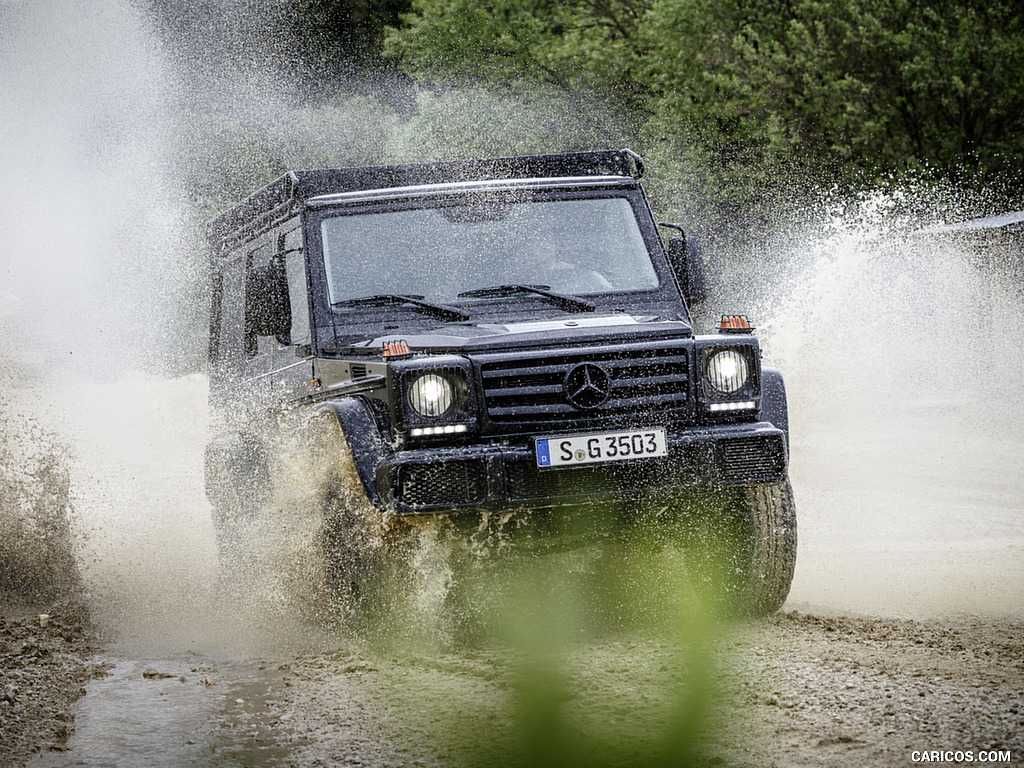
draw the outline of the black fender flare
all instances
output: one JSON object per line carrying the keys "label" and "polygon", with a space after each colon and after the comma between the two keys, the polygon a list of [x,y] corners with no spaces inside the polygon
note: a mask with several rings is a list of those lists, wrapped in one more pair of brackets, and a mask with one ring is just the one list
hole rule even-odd
{"label": "black fender flare", "polygon": [[380,498],[376,485],[375,472],[385,454],[385,444],[370,406],[361,397],[344,397],[318,404],[313,410],[314,413],[331,412],[337,419],[348,442],[358,474],[369,498],[375,505],[380,506]]}
{"label": "black fender flare", "polygon": [[762,397],[761,410],[762,420],[769,422],[782,431],[785,437],[787,452],[789,448],[789,429],[788,404],[785,384],[782,373],[779,369],[765,366],[762,370]]}

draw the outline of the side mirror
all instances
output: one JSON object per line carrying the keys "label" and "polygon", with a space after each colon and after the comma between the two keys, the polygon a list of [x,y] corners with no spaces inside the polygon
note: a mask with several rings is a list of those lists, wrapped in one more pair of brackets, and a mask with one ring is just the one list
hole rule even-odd
{"label": "side mirror", "polygon": [[704,264],[702,246],[698,237],[685,235],[669,239],[666,244],[668,257],[684,297],[689,306],[693,307],[703,302],[706,298],[706,274]]}
{"label": "side mirror", "polygon": [[275,258],[269,265],[253,268],[247,275],[245,293],[245,324],[247,334],[253,336],[275,336],[283,343],[288,343],[292,321],[286,272],[283,263]]}

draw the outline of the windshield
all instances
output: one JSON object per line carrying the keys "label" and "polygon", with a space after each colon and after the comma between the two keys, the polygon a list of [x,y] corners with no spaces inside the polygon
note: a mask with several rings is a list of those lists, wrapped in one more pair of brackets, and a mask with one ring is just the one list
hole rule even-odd
{"label": "windshield", "polygon": [[629,200],[619,197],[530,202],[499,203],[478,201],[389,211],[362,211],[325,218],[321,226],[331,304],[384,293],[420,297],[433,301],[477,301],[492,295],[484,292],[474,296],[471,292],[496,286],[523,285],[574,295],[657,289],[658,281]]}

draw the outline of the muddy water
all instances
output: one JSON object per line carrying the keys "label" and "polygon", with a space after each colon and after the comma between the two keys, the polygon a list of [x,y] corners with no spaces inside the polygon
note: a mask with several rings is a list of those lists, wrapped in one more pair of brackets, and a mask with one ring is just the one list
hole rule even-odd
{"label": "muddy water", "polygon": [[324,647],[324,636],[293,602],[299,598],[273,574],[248,584],[224,578],[219,567],[202,479],[202,452],[207,438],[206,381],[201,375],[169,380],[141,375],[103,382],[72,374],[43,392],[33,387],[19,392],[20,400],[47,414],[47,425],[70,443],[76,553],[88,592],[86,601],[106,648],[98,660],[110,666],[108,675],[90,682],[74,713],[75,730],[67,753],[44,755],[33,766],[76,766],[281,765],[288,750],[280,734],[288,732],[277,703],[285,689],[283,679],[292,655]]}
{"label": "muddy water", "polygon": [[210,766],[284,766],[290,750],[281,734],[287,732],[287,722],[283,722],[279,699],[284,689],[279,665],[270,667],[267,662],[226,661],[215,664],[209,657],[161,658],[106,659],[110,667],[107,676],[91,682],[74,715],[75,732],[66,754],[46,754],[30,762],[31,768],[95,767],[122,768],[195,765]]}
{"label": "muddy water", "polygon": [[[69,440],[76,458],[71,468],[79,562],[89,590],[91,614],[115,648],[129,654],[201,652],[226,656],[259,652],[268,648],[300,649],[320,639],[301,619],[303,590],[289,590],[287,580],[292,575],[286,562],[267,560],[264,577],[241,584],[225,578],[219,565],[210,512],[204,491],[203,454],[208,437],[207,384],[205,376],[192,375],[170,380],[139,374],[104,383],[72,375],[44,393],[54,428]],[[284,558],[292,556],[285,528],[267,544]]]}

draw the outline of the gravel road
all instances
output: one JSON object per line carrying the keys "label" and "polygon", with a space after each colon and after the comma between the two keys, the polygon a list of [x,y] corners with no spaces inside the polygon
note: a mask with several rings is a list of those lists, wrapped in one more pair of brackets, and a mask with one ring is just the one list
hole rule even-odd
{"label": "gravel road", "polygon": [[[904,766],[913,764],[915,751],[970,751],[980,760],[982,751],[1010,752],[1011,760],[995,764],[1021,765],[1024,753],[1024,623],[967,617],[931,621],[813,616],[791,611],[761,622],[731,626],[721,631],[711,688],[714,696],[699,755],[702,764],[733,766]],[[314,656],[294,660],[288,672],[290,683],[279,704],[294,745],[293,758],[298,765],[439,765],[502,764],[523,745],[516,743],[516,697],[522,695],[513,661],[495,654],[411,657],[373,662],[358,656]],[[665,705],[687,676],[674,645],[629,639],[579,648],[563,671],[572,683],[558,702],[562,717],[577,728],[576,737],[564,737],[585,765],[652,764],[670,721]]]}
{"label": "gravel road", "polygon": [[[958,450],[907,472],[908,441],[832,440],[831,435],[853,435],[847,424],[795,442],[802,548],[791,603],[773,619],[715,627],[700,658],[671,640],[633,630],[585,638],[540,673],[552,686],[532,686],[521,659],[492,642],[470,651],[371,653],[322,632],[300,649],[288,643],[304,632],[273,588],[258,594],[258,605],[231,606],[208,588],[216,581],[216,559],[199,470],[205,421],[188,417],[205,403],[205,382],[191,378],[159,385],[176,410],[148,409],[153,381],[143,379],[115,390],[131,432],[111,422],[106,390],[76,389],[82,426],[77,448],[90,461],[74,474],[78,556],[90,593],[99,640],[87,623],[54,603],[0,602],[0,764],[41,768],[80,765],[95,742],[110,737],[94,717],[101,694],[124,699],[128,707],[155,712],[168,724],[160,748],[168,766],[195,763],[196,749],[248,744],[245,756],[225,765],[304,766],[506,765],[513,759],[597,765],[651,764],[667,747],[666,733],[682,733],[697,744],[702,762],[720,766],[907,766],[934,752],[1010,752],[1006,765],[1024,765],[1024,624],[1019,611],[1021,534],[1015,428],[997,443],[964,437]],[[699,739],[673,719],[685,704],[707,707]],[[150,434],[128,458],[110,434]],[[199,713],[210,725],[202,738],[175,726]],[[860,485],[844,479],[835,467],[854,467],[874,481]],[[150,668],[158,675],[122,689],[112,684]],[[954,468],[972,478],[972,486],[944,482]],[[940,433],[907,430],[901,433],[932,444]],[[50,613],[49,627],[39,627],[38,613]],[[138,755],[126,754],[124,766],[139,765]],[[971,528],[959,524],[969,509]]]}
{"label": "gravel road", "polygon": [[29,614],[26,605],[0,605],[0,739],[0,765],[23,765],[35,753],[64,750],[73,731],[73,704],[84,692],[87,681],[95,676],[104,674],[103,667],[91,659],[95,648],[89,632],[78,618],[48,617],[47,626],[41,628],[38,613]]}
{"label": "gravel road", "polygon": [[733,737],[730,764],[757,766],[902,766],[912,764],[914,751],[967,751],[1010,750],[1010,765],[1024,765],[1024,624],[1019,620],[994,620],[965,616],[923,621],[860,617],[821,617],[793,612],[750,628],[736,643],[736,664],[727,732]]}
{"label": "gravel road", "polygon": [[[914,764],[917,753],[938,751],[1010,758],[989,764],[1024,765],[1024,621],[963,616],[925,621],[863,617],[821,616],[787,611],[764,621],[729,624],[715,630],[712,673],[702,698],[708,706],[697,754],[699,764],[722,766],[905,766]],[[443,653],[368,654],[340,645],[330,651],[264,658],[263,690],[251,700],[223,696],[216,740],[240,742],[255,721],[262,723],[248,756],[253,765],[333,766],[338,765],[425,766],[503,765],[538,746],[524,730],[522,665],[517,657],[494,649]],[[552,753],[571,748],[580,765],[648,765],[660,755],[680,692],[692,685],[693,673],[677,644],[635,634],[577,646],[558,666],[559,687],[543,689],[552,696],[548,714],[561,724],[539,742]],[[43,630],[34,615],[0,621],[0,659],[5,697],[0,702],[0,744],[8,765],[77,765],[72,702],[105,670],[88,635],[79,624],[55,619]],[[230,687],[230,667],[198,667],[193,675],[152,674],[152,685],[178,686],[187,692]],[[171,754],[186,747],[179,734],[163,746]]]}

